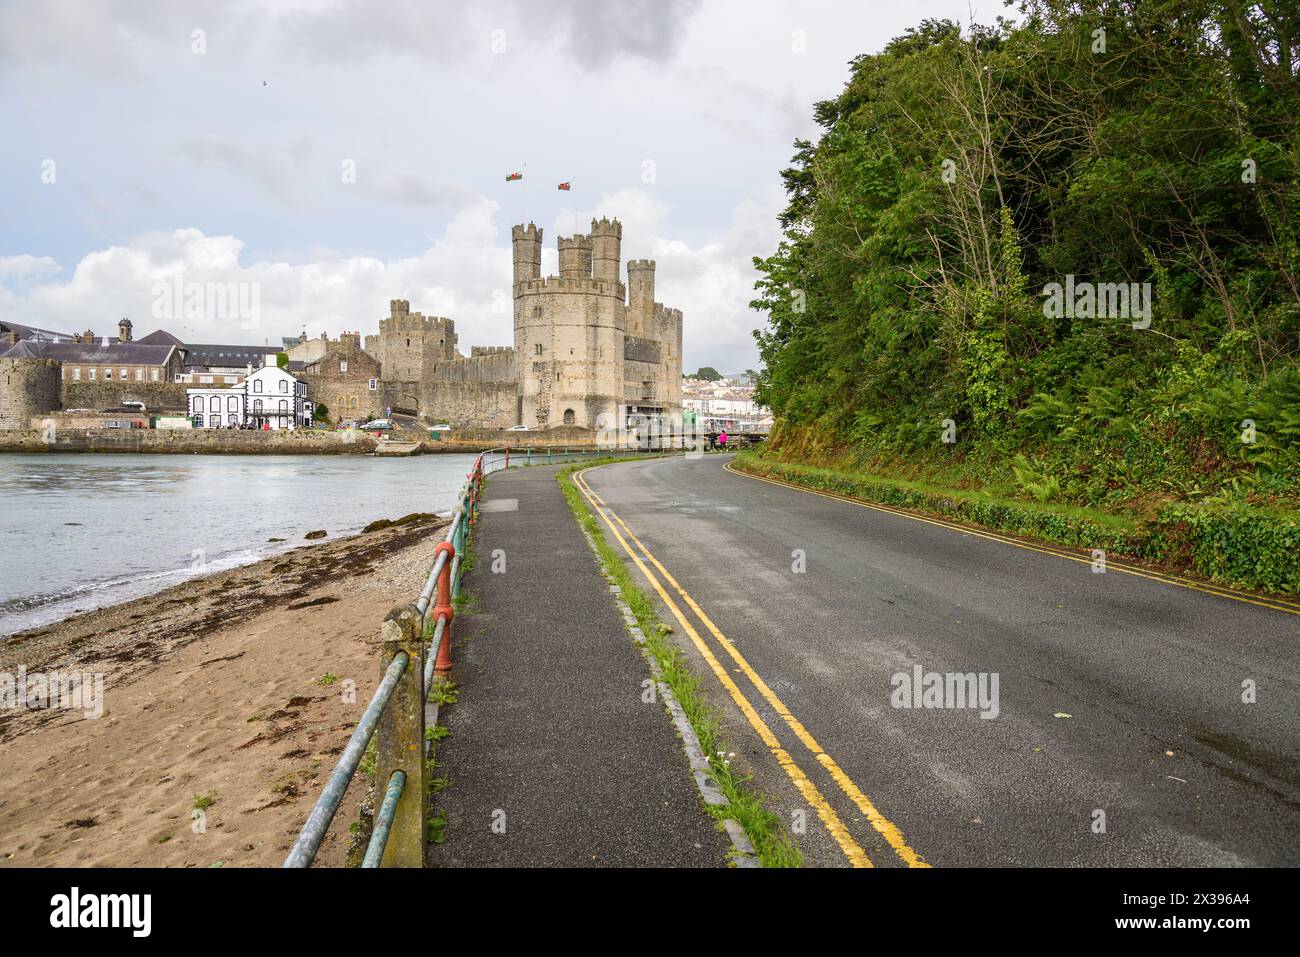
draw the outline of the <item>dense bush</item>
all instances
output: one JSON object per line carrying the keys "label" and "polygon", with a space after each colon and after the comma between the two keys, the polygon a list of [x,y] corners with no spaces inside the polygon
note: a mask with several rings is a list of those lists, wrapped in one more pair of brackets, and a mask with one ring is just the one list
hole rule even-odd
{"label": "dense bush", "polygon": [[[761,274],[755,306],[770,317],[757,335],[763,360],[758,394],[782,422],[772,444],[778,458],[826,464],[850,462],[885,474],[933,475],[1021,499],[1098,506],[1153,520],[1172,503],[1204,502],[1215,515],[1232,516],[1238,504],[1285,510],[1300,506],[1300,172],[1300,16],[1294,3],[1206,0],[1035,0],[1022,4],[1019,21],[961,31],[953,22],[926,21],[876,54],[856,58],[844,92],[814,108],[823,133],[818,142],[799,141],[785,181],[789,198],[779,249],[755,262]],[[1045,307],[1045,290],[1069,276],[1083,282],[1151,284],[1149,326],[1132,316],[1063,315]],[[1198,563],[1249,579],[1227,538],[1267,543],[1256,523],[1196,518]]]}

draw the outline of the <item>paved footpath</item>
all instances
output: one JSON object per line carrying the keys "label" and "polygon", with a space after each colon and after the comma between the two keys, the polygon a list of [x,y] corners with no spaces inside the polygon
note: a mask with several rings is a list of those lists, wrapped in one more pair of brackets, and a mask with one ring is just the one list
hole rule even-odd
{"label": "paved footpath", "polygon": [[[706,813],[678,736],[662,703],[642,703],[642,684],[649,676],[648,665],[629,635],[604,578],[556,482],[556,467],[536,466],[491,475],[474,537],[476,564],[463,581],[473,606],[455,625],[454,671],[460,699],[442,713],[451,734],[438,745],[439,774],[451,782],[434,800],[446,813],[445,842],[431,852],[435,866],[725,866],[730,843]],[[494,552],[504,553],[505,573],[493,573]]]}

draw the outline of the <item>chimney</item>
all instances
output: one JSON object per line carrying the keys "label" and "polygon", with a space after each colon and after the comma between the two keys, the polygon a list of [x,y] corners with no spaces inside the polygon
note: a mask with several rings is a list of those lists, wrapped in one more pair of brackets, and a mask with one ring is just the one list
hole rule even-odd
{"label": "chimney", "polygon": [[19,335],[15,330],[11,330],[8,335],[8,342],[11,347],[17,344],[19,340]]}
{"label": "chimney", "polygon": [[95,336],[92,330],[87,329],[83,334],[81,340],[83,344],[89,345],[94,343]]}

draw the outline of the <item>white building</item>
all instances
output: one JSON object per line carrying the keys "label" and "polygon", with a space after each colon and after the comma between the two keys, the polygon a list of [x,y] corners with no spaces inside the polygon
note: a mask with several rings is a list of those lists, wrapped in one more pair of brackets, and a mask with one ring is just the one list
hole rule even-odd
{"label": "white building", "polygon": [[311,426],[315,403],[306,400],[306,385],[278,366],[269,365],[248,374],[237,388],[192,388],[187,390],[189,412],[195,428],[250,428],[291,429]]}

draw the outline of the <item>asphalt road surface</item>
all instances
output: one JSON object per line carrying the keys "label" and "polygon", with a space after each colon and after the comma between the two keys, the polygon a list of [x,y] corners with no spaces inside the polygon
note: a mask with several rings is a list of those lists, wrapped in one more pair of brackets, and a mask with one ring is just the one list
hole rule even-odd
{"label": "asphalt road surface", "polygon": [[[615,464],[582,473],[596,505],[633,554],[626,562],[660,597],[661,610],[717,707],[732,748],[813,866],[1233,866],[1300,865],[1300,606],[1274,608],[1088,564],[726,471],[727,455]],[[921,686],[912,703],[966,707],[906,707],[902,692]]]}

